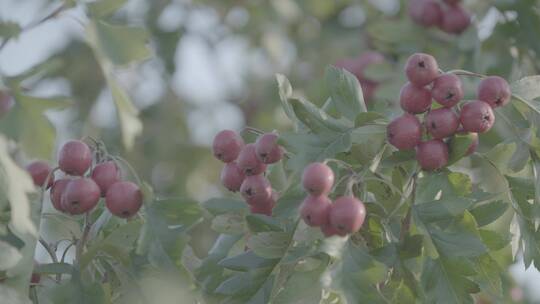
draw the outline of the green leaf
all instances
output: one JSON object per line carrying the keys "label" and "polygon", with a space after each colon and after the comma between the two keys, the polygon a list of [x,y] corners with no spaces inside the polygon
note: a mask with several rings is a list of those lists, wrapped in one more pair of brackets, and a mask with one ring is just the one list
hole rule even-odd
{"label": "green leaf", "polygon": [[473,272],[473,264],[465,260],[454,260],[441,258],[435,259],[426,257],[424,261],[421,280],[425,295],[428,303],[454,304],[467,303],[474,303],[469,293],[475,293],[479,291],[478,285],[466,277],[476,274]]}
{"label": "green leaf", "polygon": [[332,100],[340,113],[351,121],[354,122],[359,113],[367,111],[360,85],[357,78],[352,74],[344,69],[339,68],[332,66],[326,67],[325,78],[325,82],[329,89]]}
{"label": "green leaf", "polygon": [[71,264],[65,263],[51,263],[47,264],[41,264],[37,266],[33,271],[39,273],[44,274],[71,274],[74,270],[73,266]]}
{"label": "green leaf", "polygon": [[213,198],[209,200],[202,203],[202,206],[207,210],[214,215],[217,215],[227,213],[238,213],[247,210],[247,206],[245,202],[237,199],[229,198]]}
{"label": "green leaf", "polygon": [[90,14],[93,18],[101,18],[106,17],[113,14],[125,4],[127,0],[101,0],[99,1],[91,2],[87,4],[88,10]]}
{"label": "green leaf", "polygon": [[247,242],[247,246],[254,251],[254,253],[261,257],[272,259],[273,258],[281,258],[284,254],[288,247],[290,239],[290,233],[284,232],[262,232],[251,236]]}
{"label": "green leaf", "polygon": [[422,222],[427,223],[451,219],[460,215],[471,206],[473,205],[474,201],[463,197],[448,197],[443,199],[421,204],[413,206],[413,210]]}
{"label": "green leaf", "polygon": [[469,176],[463,173],[456,172],[452,172],[448,174],[448,179],[450,183],[455,191],[456,195],[461,196],[467,196],[472,193],[472,182]]}
{"label": "green leaf", "polygon": [[502,201],[493,201],[495,202],[490,202],[476,207],[470,210],[471,214],[474,216],[477,223],[479,227],[487,225],[493,222],[502,216],[508,208],[508,204]]}
{"label": "green leaf", "polygon": [[117,110],[117,114],[119,118],[122,133],[123,145],[129,150],[133,148],[135,142],[135,138],[142,133],[143,127],[142,123],[138,117],[139,111],[133,104],[127,93],[125,91],[113,78],[107,76],[107,81]]}
{"label": "green leaf", "polygon": [[0,271],[4,271],[9,269],[15,266],[22,258],[23,257],[20,252],[16,248],[5,242],[1,241],[0,242]]}
{"label": "green leaf", "polygon": [[257,233],[259,232],[263,232],[278,231],[276,232],[284,231],[280,224],[273,218],[265,215],[257,214],[251,214],[246,216],[246,222],[251,232]]}
{"label": "green leaf", "polygon": [[257,272],[245,272],[233,275],[218,286],[215,291],[216,293],[225,295],[234,296],[244,295],[248,293],[259,286],[264,282],[266,271],[261,273]]}
{"label": "green leaf", "polygon": [[302,98],[296,99],[290,99],[289,102],[291,105],[296,117],[302,122],[302,124],[315,133],[319,134],[322,133],[329,133],[342,132],[348,128],[348,126],[341,122],[331,117],[325,112],[314,105],[310,102]]}
{"label": "green leaf", "polygon": [[499,297],[501,297],[503,292],[501,278],[501,274],[503,271],[496,261],[488,254],[475,258],[475,268],[478,274],[478,277],[481,278],[480,285],[482,291],[490,293]]}
{"label": "green leaf", "polygon": [[193,200],[184,198],[169,198],[165,199],[157,199],[152,205],[157,215],[158,215],[165,219],[168,225],[180,225],[184,227],[189,227],[197,223],[202,219],[203,213],[199,203]]}
{"label": "green leaf", "polygon": [[468,133],[469,134],[455,134],[449,142],[449,158],[448,165],[451,165],[458,161],[465,156],[466,153],[472,143],[474,138],[472,134]]}
{"label": "green leaf", "polygon": [[3,38],[4,40],[9,39],[13,37],[17,37],[21,32],[22,30],[21,26],[17,23],[9,21],[3,21],[1,22],[0,23],[0,38]]}
{"label": "green leaf", "polygon": [[211,228],[215,231],[224,234],[242,234],[244,231],[244,224],[245,226],[244,220],[242,216],[238,214],[221,214],[217,216],[212,220]]}
{"label": "green leaf", "polygon": [[285,113],[289,118],[289,119],[297,124],[298,120],[291,105],[289,101],[293,96],[293,90],[291,85],[288,79],[284,75],[280,74],[276,74],[276,79],[278,83],[278,88],[281,104],[283,109]]}
{"label": "green leaf", "polygon": [[386,62],[381,62],[383,63],[370,64],[364,69],[363,73],[366,78],[373,81],[382,82],[387,80],[395,76],[395,71],[390,63]]}
{"label": "green leaf", "polygon": [[247,251],[238,255],[224,259],[219,262],[219,265],[228,269],[239,271],[247,271],[253,269],[272,267],[280,260],[278,259],[269,259],[260,257],[252,251]]}
{"label": "green leaf", "polygon": [[497,232],[489,230],[485,230],[481,229],[479,231],[482,241],[489,249],[490,250],[494,251],[499,250],[507,246],[510,240],[510,237],[504,232]]}
{"label": "green leaf", "polygon": [[355,127],[361,127],[370,124],[372,124],[380,122],[386,123],[387,121],[386,117],[383,115],[377,112],[361,112],[356,116],[355,121]]}
{"label": "green leaf", "polygon": [[512,93],[521,97],[528,100],[532,100],[540,97],[540,75],[531,76],[525,77],[511,84]]}

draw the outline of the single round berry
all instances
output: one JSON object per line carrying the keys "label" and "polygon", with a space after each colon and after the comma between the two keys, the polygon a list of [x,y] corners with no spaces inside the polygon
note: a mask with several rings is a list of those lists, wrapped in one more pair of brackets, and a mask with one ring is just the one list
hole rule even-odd
{"label": "single round berry", "polygon": [[274,133],[266,133],[258,138],[255,145],[256,149],[256,154],[260,161],[266,164],[270,164],[275,163],[281,160],[283,156],[283,151],[282,147],[277,144],[278,139],[278,135]]}
{"label": "single round berry", "polygon": [[245,174],[238,166],[236,162],[229,162],[231,163],[226,163],[221,172],[220,178],[222,185],[230,191],[234,192],[239,191],[242,184],[245,178]]}
{"label": "single round berry", "polygon": [[136,214],[142,206],[143,196],[138,186],[134,183],[127,181],[121,181],[110,186],[106,194],[105,203],[108,210],[114,215],[121,218],[129,218]]}
{"label": "single round berry", "polygon": [[331,168],[325,164],[319,162],[315,162],[310,164],[304,169],[302,177],[302,184],[304,188],[310,195],[315,196],[324,195],[329,194],[331,190],[334,182],[334,174]]}
{"label": "single round berry", "polygon": [[338,235],[343,236],[357,232],[361,228],[366,216],[366,210],[364,204],[358,199],[352,196],[344,196],[335,200],[330,209],[330,223],[337,232]]}
{"label": "single round berry", "polygon": [[335,228],[328,222],[327,224],[320,227],[321,231],[325,237],[330,237],[336,235],[338,235],[338,230]]}
{"label": "single round berry", "polygon": [[456,105],[463,98],[464,94],[461,81],[457,75],[451,73],[447,73],[439,76],[435,79],[431,93],[433,98],[440,104],[445,107],[452,107]]}
{"label": "single round berry", "polygon": [[389,143],[396,147],[397,149],[402,150],[406,150],[414,148],[421,140],[422,132],[422,127],[420,122],[416,116],[406,113],[401,116],[396,118],[388,124],[387,129],[387,136]]}
{"label": "single round berry", "polygon": [[244,146],[240,152],[237,161],[238,165],[244,172],[248,176],[262,174],[266,169],[266,164],[262,163],[259,159],[256,154],[256,148],[255,144],[251,143]]}
{"label": "single round berry", "polygon": [[61,201],[62,207],[68,213],[76,215],[85,213],[93,209],[98,203],[100,196],[100,190],[98,185],[90,178],[84,178],[83,177],[70,180],[66,187]]}
{"label": "single round berry", "polygon": [[106,161],[108,162],[101,163],[95,166],[95,168],[93,169],[91,177],[96,183],[99,187],[101,191],[101,195],[103,198],[106,194],[109,187],[120,180],[120,171],[118,167],[115,162],[111,161]]}
{"label": "single round berry", "polygon": [[449,156],[447,144],[443,142],[444,141],[437,139],[422,142],[417,146],[416,151],[416,158],[419,164],[422,169],[427,171],[431,171],[443,168],[448,164]]}
{"label": "single round berry", "polygon": [[403,86],[400,92],[400,105],[402,109],[406,112],[413,114],[418,114],[423,113],[430,109],[432,102],[432,97],[430,91],[424,87],[419,87],[409,82]]}
{"label": "single round berry", "polygon": [[63,207],[62,200],[66,187],[70,181],[70,179],[61,179],[60,180],[56,180],[53,184],[50,191],[50,196],[51,202],[55,209],[62,212],[67,212],[67,210]]}
{"label": "single round berry", "polygon": [[[47,182],[47,188],[51,187],[54,181],[54,175],[49,176],[52,170],[48,163],[41,161],[35,161],[26,166],[26,170],[31,176],[35,185],[39,187],[43,186]],[[49,180],[47,181],[47,177]]]}
{"label": "single round berry", "polygon": [[0,90],[0,117],[1,117],[8,113],[14,105],[14,101],[13,99],[7,92]]}
{"label": "single round berry", "polygon": [[319,196],[314,196],[308,195],[301,205],[300,210],[300,214],[305,223],[310,226],[315,227],[319,227],[328,224],[329,218],[329,212],[331,204],[330,200],[327,196],[323,195]]}
{"label": "single round berry", "polygon": [[405,66],[405,72],[407,77],[410,82],[418,86],[422,87],[427,85],[436,79],[439,73],[438,65],[436,59],[432,56],[428,54],[422,53],[415,53],[409,57]]}
{"label": "single round berry", "polygon": [[451,136],[455,133],[459,126],[459,118],[457,114],[451,109],[447,108],[440,108],[431,111],[427,114],[425,118],[425,122],[426,128],[433,138],[438,139],[445,138]]}
{"label": "single round berry", "polygon": [[461,5],[457,4],[452,6],[448,6],[443,12],[442,17],[442,21],[439,27],[444,31],[451,34],[460,34],[466,30],[469,26],[471,22],[471,16]]}
{"label": "single round berry", "polygon": [[254,214],[261,214],[269,216],[272,216],[272,211],[275,205],[277,200],[277,195],[276,197],[275,192],[274,191],[269,200],[264,201],[253,205],[249,205],[250,212]]}
{"label": "single round berry", "polygon": [[77,140],[73,140],[64,144],[60,150],[58,157],[58,161],[60,169],[66,173],[70,175],[81,176],[90,168],[92,161],[92,153],[90,149],[87,144],[81,141]]}
{"label": "single round berry", "polygon": [[460,121],[463,127],[464,131],[478,133],[483,133],[489,131],[492,127],[494,125],[495,119],[494,113],[491,107],[488,103],[478,100],[477,100],[466,103],[461,110]]}
{"label": "single round berry", "polygon": [[256,175],[252,176],[247,176],[242,183],[240,189],[241,194],[248,204],[253,205],[263,203],[270,199],[272,195],[272,188],[270,183],[267,178],[262,175]]}
{"label": "single round berry", "polygon": [[486,102],[493,108],[503,106],[509,103],[511,98],[511,92],[510,87],[508,83],[505,79],[498,76],[491,76],[482,80],[479,85],[477,91],[477,99]]}
{"label": "single round berry", "polygon": [[226,163],[236,160],[240,152],[244,145],[243,139],[235,132],[231,130],[223,130],[216,135],[213,142],[213,154],[217,159],[222,161]]}
{"label": "single round berry", "polygon": [[437,1],[433,0],[410,0],[408,8],[409,15],[414,22],[425,27],[437,26],[441,23],[442,17],[442,10],[440,5]]}

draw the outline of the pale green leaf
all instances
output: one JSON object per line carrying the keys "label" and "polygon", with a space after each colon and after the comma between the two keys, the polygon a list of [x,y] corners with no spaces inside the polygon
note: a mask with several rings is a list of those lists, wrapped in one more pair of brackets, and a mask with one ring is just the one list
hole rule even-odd
{"label": "pale green leaf", "polygon": [[326,68],[325,76],[325,80],[330,92],[332,100],[336,106],[341,115],[353,122],[359,113],[367,111],[363,96],[362,90],[356,76],[343,69],[332,66]]}

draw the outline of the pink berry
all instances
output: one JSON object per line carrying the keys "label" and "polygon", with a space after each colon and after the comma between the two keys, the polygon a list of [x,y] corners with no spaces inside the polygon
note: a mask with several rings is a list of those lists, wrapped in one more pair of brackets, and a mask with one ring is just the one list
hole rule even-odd
{"label": "pink berry", "polygon": [[[35,161],[31,163],[26,167],[27,172],[31,175],[35,186],[40,187],[46,182],[48,177],[51,172],[51,168],[46,162],[42,161]],[[47,188],[51,187],[54,181],[54,176],[51,174],[47,184]]]}
{"label": "pink berry", "polygon": [[70,175],[81,176],[89,169],[92,163],[92,153],[90,149],[87,144],[81,141],[77,140],[67,141],[60,150],[58,157],[59,166],[61,170]]}
{"label": "pink berry", "polygon": [[461,5],[457,4],[452,6],[448,6],[443,12],[442,17],[442,21],[440,27],[445,32],[452,34],[459,34],[465,31],[469,26],[471,22],[471,16]]}
{"label": "pink berry", "polygon": [[389,143],[396,147],[397,149],[402,150],[406,150],[414,148],[421,140],[422,132],[422,127],[420,122],[416,116],[406,113],[401,116],[394,119],[387,127],[387,136]]}
{"label": "pink berry", "polygon": [[108,210],[114,215],[121,218],[129,218],[136,214],[142,206],[143,198],[142,192],[141,192],[139,187],[134,183],[127,181],[121,181],[110,186],[106,194],[105,203]]}
{"label": "pink berry", "polygon": [[427,129],[434,139],[440,139],[448,137],[454,134],[458,128],[460,123],[458,115],[451,109],[447,108],[441,108],[430,111],[426,116],[425,119],[425,124]]}
{"label": "pink berry", "polygon": [[436,26],[440,24],[442,19],[442,12],[440,4],[434,0],[410,0],[408,8],[409,15],[413,21],[422,26],[427,27]]}
{"label": "pink berry", "polygon": [[327,223],[327,224],[320,227],[321,231],[325,237],[330,237],[335,235],[339,235],[338,232],[339,231],[335,228],[329,223]]}
{"label": "pink berry", "polygon": [[494,124],[495,120],[494,112],[489,104],[483,101],[476,100],[466,103],[461,110],[460,120],[463,127],[464,131],[478,133],[484,133],[490,130]]}
{"label": "pink berry", "polygon": [[221,172],[220,178],[222,185],[230,191],[234,192],[239,191],[242,184],[245,178],[244,172],[239,168],[236,162],[229,162],[231,163],[226,163]]}
{"label": "pink berry", "polygon": [[418,86],[422,87],[427,85],[436,79],[439,73],[438,64],[434,57],[428,54],[422,53],[415,53],[408,58],[405,68],[405,72],[407,77],[410,82]]}
{"label": "pink berry", "polygon": [[273,192],[273,193],[269,199],[260,203],[252,205],[249,206],[250,210],[251,213],[256,214],[261,214],[269,216],[272,216],[272,211],[275,205],[277,200],[277,195],[276,197],[275,192]]}
{"label": "pink berry", "polygon": [[444,0],[442,1],[446,3],[446,4],[451,6],[459,4],[462,1],[460,0]]}
{"label": "pink berry", "polygon": [[260,161],[266,164],[270,164],[275,163],[281,160],[283,156],[283,151],[282,147],[277,144],[278,139],[278,135],[274,133],[267,133],[260,136],[257,140],[255,145],[256,149],[256,154]]}
{"label": "pink berry", "polygon": [[14,101],[13,99],[7,92],[0,90],[0,117],[1,117],[8,113],[14,105]]}
{"label": "pink berry", "polygon": [[270,199],[272,195],[272,188],[270,183],[267,178],[262,175],[256,175],[252,176],[247,176],[244,180],[240,188],[241,194],[248,204],[253,205],[263,203]]}
{"label": "pink berry", "polygon": [[70,181],[70,179],[61,179],[60,180],[56,180],[53,184],[50,191],[50,196],[51,202],[55,209],[62,212],[67,212],[67,210],[63,207],[62,202],[62,198],[64,194],[66,187]]}
{"label": "pink berry", "polygon": [[106,161],[108,162],[101,163],[95,166],[95,168],[93,169],[91,177],[96,183],[99,187],[101,191],[101,196],[103,197],[106,195],[107,191],[111,185],[119,181],[120,179],[120,171],[115,162],[111,161]]}
{"label": "pink berry", "polygon": [[262,174],[266,169],[266,164],[262,163],[257,156],[256,151],[256,145],[251,143],[244,146],[240,152],[237,161],[238,165],[244,172],[246,176]]}
{"label": "pink berry", "polygon": [[425,112],[430,109],[432,102],[432,97],[430,91],[424,87],[419,87],[411,83],[407,83],[407,84],[403,86],[400,92],[400,104],[402,109],[406,112],[413,114],[419,114]]}
{"label": "pink berry", "polygon": [[308,195],[301,205],[300,210],[300,214],[305,223],[310,226],[314,227],[318,227],[323,226],[327,224],[329,220],[329,213],[331,202],[328,197],[323,195],[319,196],[314,196]]}
{"label": "pink berry", "polygon": [[310,164],[304,169],[302,177],[302,184],[304,188],[310,195],[315,196],[324,195],[329,194],[331,190],[334,182],[334,174],[331,168],[325,164],[319,162],[315,162]]}
{"label": "pink berry", "polygon": [[438,139],[427,141],[421,143],[417,146],[416,153],[416,157],[419,164],[422,169],[427,171],[431,171],[439,169],[445,167],[448,163],[449,158],[448,149],[447,145],[443,141]]}
{"label": "pink berry", "polygon": [[463,98],[464,94],[461,81],[457,75],[451,73],[447,73],[440,76],[435,79],[431,93],[434,99],[440,104],[445,107],[452,107],[456,105]]}
{"label": "pink berry", "polygon": [[344,196],[335,200],[330,209],[330,223],[337,232],[338,235],[343,236],[357,232],[361,228],[366,216],[366,210],[364,204],[358,199],[352,196]]}
{"label": "pink berry", "polygon": [[477,99],[488,103],[492,108],[503,106],[509,103],[511,98],[511,92],[510,87],[508,83],[505,79],[498,76],[491,76],[482,80],[479,85],[477,91]]}
{"label": "pink berry", "polygon": [[61,202],[62,208],[71,214],[83,214],[93,209],[98,203],[100,196],[100,191],[99,187],[91,178],[80,178],[72,179],[66,186]]}
{"label": "pink berry", "polygon": [[216,158],[226,163],[236,160],[241,150],[244,146],[244,142],[242,138],[235,132],[231,130],[223,130],[216,135],[213,142],[213,153]]}

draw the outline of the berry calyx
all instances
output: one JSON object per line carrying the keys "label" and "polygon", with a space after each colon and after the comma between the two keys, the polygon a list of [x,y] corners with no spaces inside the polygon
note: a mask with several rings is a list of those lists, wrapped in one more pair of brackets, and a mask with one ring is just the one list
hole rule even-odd
{"label": "berry calyx", "polygon": [[422,53],[415,53],[409,57],[405,66],[405,72],[407,77],[410,82],[416,85],[421,87],[427,85],[436,79],[439,73],[438,69],[438,65],[436,59],[432,56],[428,54]]}
{"label": "berry calyx", "polygon": [[416,158],[420,166],[423,170],[430,171],[436,170],[445,167],[448,163],[449,158],[449,154],[447,145],[443,141],[438,139],[422,142],[417,146],[416,151]]}
{"label": "berry calyx", "polygon": [[479,84],[477,91],[477,99],[487,103],[493,108],[503,106],[509,103],[511,98],[511,92],[510,87],[508,83],[505,79],[498,76],[491,76],[482,80]]}
{"label": "berry calyx", "polygon": [[245,174],[238,166],[236,162],[231,162],[226,164],[225,165],[221,172],[220,178],[222,185],[230,191],[233,192],[239,191],[242,184],[245,178]]}
{"label": "berry calyx", "polygon": [[464,131],[478,133],[482,133],[486,132],[490,130],[494,124],[495,120],[494,112],[489,104],[484,101],[477,100],[466,103],[461,110],[460,121],[463,127]]}
{"label": "berry calyx", "polygon": [[434,139],[439,139],[449,137],[455,133],[459,126],[459,118],[457,114],[451,109],[447,108],[441,108],[430,111],[426,116],[425,119],[425,124],[427,129]]}
{"label": "berry calyx", "polygon": [[401,116],[396,118],[388,124],[387,129],[387,138],[390,144],[400,150],[406,150],[414,148],[421,140],[422,132],[422,126],[420,122],[416,116],[406,113]]}
{"label": "berry calyx", "polygon": [[424,87],[419,87],[409,82],[401,88],[400,95],[400,105],[402,109],[406,112],[413,114],[418,114],[423,113],[430,109],[432,102],[432,97],[430,91]]}
{"label": "berry calyx", "polygon": [[[35,185],[39,187],[43,186],[47,180],[52,169],[47,162],[41,161],[35,161],[26,166],[26,170],[31,176]],[[51,175],[47,183],[47,188],[52,186],[54,182],[54,176]]]}
{"label": "berry calyx", "polygon": [[310,164],[304,169],[302,177],[302,184],[306,192],[313,196],[317,196],[324,195],[328,194],[331,190],[334,182],[334,174],[331,168],[325,164],[319,162],[315,162]]}
{"label": "berry calyx", "polygon": [[444,31],[451,34],[459,34],[465,31],[469,26],[471,22],[471,17],[469,13],[459,4],[454,4],[456,5],[447,6],[442,15],[442,21],[439,27]]}
{"label": "berry calyx", "polygon": [[319,196],[314,196],[308,195],[301,205],[300,210],[300,214],[305,223],[310,226],[314,227],[318,227],[323,226],[327,224],[329,220],[329,213],[331,202],[328,197],[323,195]]}
{"label": "berry calyx", "polygon": [[445,107],[452,107],[456,105],[463,98],[464,94],[461,80],[459,78],[456,74],[448,73],[439,76],[435,79],[431,93],[434,99],[440,104]]}
{"label": "berry calyx", "polygon": [[218,133],[215,137],[213,143],[213,155],[219,160],[223,162],[228,163],[236,160],[241,150],[244,146],[244,142],[242,138],[235,132],[231,130],[223,130]]}
{"label": "berry calyx", "polygon": [[98,203],[100,196],[100,191],[99,186],[91,179],[82,177],[70,180],[66,187],[61,201],[62,207],[66,212],[74,215],[86,213],[94,208]]}
{"label": "berry calyx", "polygon": [[50,199],[52,204],[55,209],[61,212],[67,212],[67,210],[63,207],[62,202],[62,198],[64,194],[66,187],[71,180],[69,179],[59,179],[61,180],[56,180],[51,187],[50,194]]}
{"label": "berry calyx", "polygon": [[58,157],[58,161],[60,169],[66,173],[70,175],[78,176],[82,176],[90,167],[92,162],[92,153],[90,149],[87,144],[81,141],[77,140],[72,140],[64,144],[60,150]]}
{"label": "berry calyx", "polygon": [[441,23],[442,17],[442,10],[440,5],[437,1],[433,0],[410,0],[408,8],[409,15],[414,22],[425,27],[437,26]]}
{"label": "berry calyx", "polygon": [[248,176],[262,174],[266,169],[266,164],[262,163],[257,156],[256,152],[256,148],[255,144],[251,143],[244,146],[241,150],[238,156],[237,163],[240,168],[244,171],[244,174]]}
{"label": "berry calyx", "polygon": [[255,175],[253,176],[247,176],[241,185],[240,190],[242,196],[248,204],[253,205],[260,204],[265,202],[271,199],[272,193],[272,188],[270,183],[267,178],[261,175]]}
{"label": "berry calyx", "polygon": [[352,196],[344,196],[335,200],[335,202],[331,205],[329,219],[333,228],[337,230],[337,235],[343,236],[357,232],[361,228],[366,216],[366,210],[364,204],[358,199]]}
{"label": "berry calyx", "polygon": [[277,144],[278,139],[278,135],[274,133],[267,133],[260,136],[257,140],[255,145],[256,149],[256,154],[260,161],[266,164],[272,164],[277,162],[281,160],[283,156],[283,148]]}
{"label": "berry calyx", "polygon": [[111,161],[106,161],[108,162],[101,163],[95,166],[95,168],[93,169],[91,177],[96,183],[99,187],[101,191],[101,195],[103,198],[106,194],[109,187],[120,180],[120,171],[115,162]]}
{"label": "berry calyx", "polygon": [[105,200],[105,204],[108,210],[114,215],[121,218],[130,218],[138,212],[142,205],[143,196],[138,186],[134,183],[127,181],[121,181],[110,186],[106,194]]}

